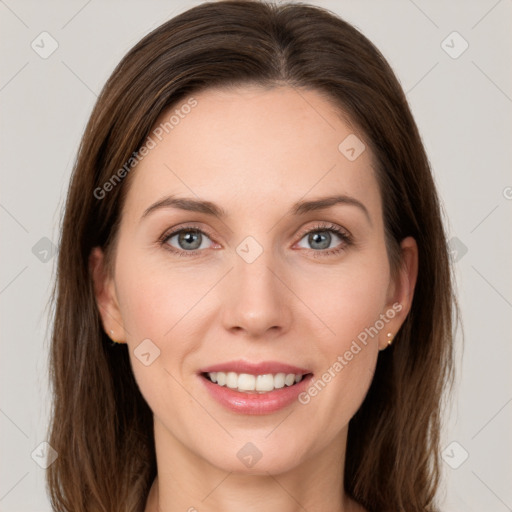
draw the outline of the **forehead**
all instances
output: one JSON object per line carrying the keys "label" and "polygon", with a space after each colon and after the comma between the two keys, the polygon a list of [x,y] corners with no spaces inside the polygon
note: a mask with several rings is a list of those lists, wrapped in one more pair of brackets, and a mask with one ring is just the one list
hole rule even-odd
{"label": "forehead", "polygon": [[220,203],[231,214],[231,207],[237,211],[263,207],[279,211],[302,198],[338,193],[351,195],[365,202],[375,216],[380,209],[380,199],[372,163],[372,156],[368,147],[355,159],[347,159],[345,140],[359,152],[365,136],[356,131],[347,119],[342,117],[334,104],[317,91],[283,87],[267,89],[256,86],[245,86],[229,89],[208,89],[184,99],[162,114],[155,124],[150,135],[154,143],[148,153],[135,167],[125,206],[128,213],[140,215],[149,203],[167,194],[193,195]]}

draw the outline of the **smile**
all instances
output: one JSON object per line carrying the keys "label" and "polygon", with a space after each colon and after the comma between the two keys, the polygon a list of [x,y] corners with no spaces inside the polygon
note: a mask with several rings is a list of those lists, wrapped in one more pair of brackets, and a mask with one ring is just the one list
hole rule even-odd
{"label": "smile", "polygon": [[240,360],[236,360],[201,368],[198,373],[199,378],[211,398],[220,405],[228,410],[239,414],[258,415],[271,414],[298,403],[298,397],[310,384],[313,374],[309,368],[296,366],[277,361],[265,361],[257,363]]}

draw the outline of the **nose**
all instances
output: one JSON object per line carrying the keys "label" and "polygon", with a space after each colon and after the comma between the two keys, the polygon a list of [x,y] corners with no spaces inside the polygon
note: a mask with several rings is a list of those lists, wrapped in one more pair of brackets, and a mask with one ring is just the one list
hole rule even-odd
{"label": "nose", "polygon": [[244,333],[248,338],[258,339],[278,336],[289,329],[291,322],[291,308],[293,304],[293,296],[286,284],[286,273],[271,255],[271,251],[265,251],[254,261],[250,263],[237,255],[234,261],[234,267],[228,275],[226,280],[225,297],[222,307],[222,321],[225,329],[234,333]]}

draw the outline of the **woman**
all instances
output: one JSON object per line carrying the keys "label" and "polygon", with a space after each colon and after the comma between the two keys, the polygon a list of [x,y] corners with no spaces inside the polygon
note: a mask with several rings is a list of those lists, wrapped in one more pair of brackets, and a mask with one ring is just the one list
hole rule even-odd
{"label": "woman", "polygon": [[421,139],[397,79],[379,51],[353,27],[326,10],[302,4],[271,4],[239,0],[200,4],[165,23],[144,38],[124,57],[101,93],[82,140],[67,199],[59,256],[51,362],[55,406],[48,440],[59,456],[46,475],[55,511],[289,510],[328,511],[437,511],[436,493],[440,480],[439,442],[442,398],[452,382],[452,311],[456,311],[449,258],[436,190]]}

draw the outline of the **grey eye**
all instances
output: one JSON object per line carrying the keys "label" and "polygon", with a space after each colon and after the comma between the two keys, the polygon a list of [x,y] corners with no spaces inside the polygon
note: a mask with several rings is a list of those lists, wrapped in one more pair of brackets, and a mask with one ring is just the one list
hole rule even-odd
{"label": "grey eye", "polygon": [[[305,248],[310,248],[320,250],[324,250],[330,248],[331,243],[333,240],[333,235],[342,241],[339,235],[335,234],[330,230],[327,229],[323,230],[318,230],[312,231],[304,236],[299,243],[299,246]],[[301,243],[303,239],[307,239],[307,243],[311,246],[309,247],[304,247]]]}
{"label": "grey eye", "polygon": [[[205,246],[203,243],[210,239],[206,235],[198,230],[185,229],[175,233],[168,238],[167,242],[175,248],[187,251],[188,250],[192,251],[208,247],[207,242]],[[177,237],[178,248],[170,242]]]}

